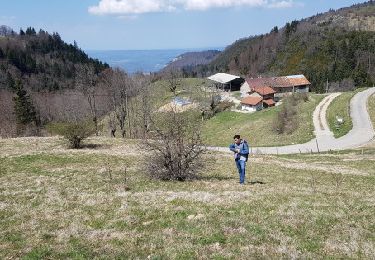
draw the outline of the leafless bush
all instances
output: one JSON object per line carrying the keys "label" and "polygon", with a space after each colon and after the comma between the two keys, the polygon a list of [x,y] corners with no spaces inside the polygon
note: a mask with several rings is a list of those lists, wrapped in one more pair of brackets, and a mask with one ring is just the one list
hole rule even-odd
{"label": "leafless bush", "polygon": [[297,115],[297,110],[295,106],[294,106],[290,103],[284,101],[284,105],[282,106],[280,111],[277,113],[275,118],[273,122],[273,129],[276,133],[281,134],[290,134],[294,132],[298,126]]}
{"label": "leafless bush", "polygon": [[201,156],[204,150],[200,135],[200,126],[199,113],[195,112],[190,112],[178,113],[174,111],[160,114],[152,120],[153,123],[151,127],[153,139],[147,141],[147,146],[152,152],[146,163],[147,171],[151,177],[163,180],[173,180],[182,181],[197,178],[204,165]]}
{"label": "leafless bush", "polygon": [[291,134],[297,129],[299,124],[298,119],[298,112],[297,108],[299,103],[303,101],[306,102],[310,99],[306,93],[300,93],[298,94],[294,94],[288,97],[283,100],[283,104],[279,112],[277,113],[272,125],[273,131],[279,134]]}
{"label": "leafless bush", "polygon": [[215,108],[214,113],[217,113],[225,111],[231,108],[234,104],[233,102],[225,101],[221,101],[223,102],[219,102],[217,106]]}
{"label": "leafless bush", "polygon": [[5,138],[12,137],[16,136],[16,119],[14,113],[14,108],[12,98],[13,94],[9,91],[4,90],[0,90],[0,136]]}
{"label": "leafless bush", "polygon": [[81,148],[81,142],[88,137],[96,132],[96,128],[94,124],[89,122],[64,122],[62,123],[52,123],[48,125],[47,126],[48,131],[54,134],[57,134],[62,136],[68,141],[69,145],[70,148],[77,149]]}
{"label": "leafless bush", "polygon": [[333,82],[329,84],[329,92],[346,91],[353,91],[355,88],[355,84],[353,80],[354,79],[344,79],[341,81],[337,82]]}

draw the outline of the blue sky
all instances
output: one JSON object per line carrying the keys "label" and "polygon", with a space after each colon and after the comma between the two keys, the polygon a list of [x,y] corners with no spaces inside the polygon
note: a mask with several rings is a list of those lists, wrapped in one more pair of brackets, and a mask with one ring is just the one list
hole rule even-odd
{"label": "blue sky", "polygon": [[50,32],[58,32],[64,40],[71,43],[76,40],[81,48],[87,50],[154,49],[175,49],[219,47],[224,47],[241,38],[268,32],[275,26],[282,27],[286,22],[311,16],[319,12],[325,12],[331,8],[336,9],[365,1],[353,0],[53,0],[0,0],[0,25],[8,25],[17,31],[21,28],[32,26],[38,30],[41,28]]}

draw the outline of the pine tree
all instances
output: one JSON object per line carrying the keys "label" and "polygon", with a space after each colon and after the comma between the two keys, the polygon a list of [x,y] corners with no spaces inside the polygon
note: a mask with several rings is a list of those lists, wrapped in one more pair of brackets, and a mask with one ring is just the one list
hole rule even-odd
{"label": "pine tree", "polygon": [[36,35],[36,32],[34,28],[32,27],[28,27],[26,30],[26,35],[28,35],[32,36]]}
{"label": "pine tree", "polygon": [[36,111],[31,99],[31,98],[24,89],[22,84],[19,80],[15,83],[15,87],[16,91],[15,92],[16,96],[14,98],[13,96],[15,114],[16,118],[18,124],[25,125],[37,121],[36,118]]}

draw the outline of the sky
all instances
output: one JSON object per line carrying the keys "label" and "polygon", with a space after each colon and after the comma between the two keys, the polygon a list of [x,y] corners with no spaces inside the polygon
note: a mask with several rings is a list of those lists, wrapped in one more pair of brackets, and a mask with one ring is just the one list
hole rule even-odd
{"label": "sky", "polygon": [[293,20],[299,20],[331,9],[337,9],[359,3],[365,0],[0,0],[0,25],[8,25],[16,31],[32,26],[37,30],[42,29],[51,33],[57,31],[65,42],[72,43],[76,41],[83,50],[135,50],[205,48],[211,48],[224,47],[239,39],[268,32],[275,26],[281,27]]}

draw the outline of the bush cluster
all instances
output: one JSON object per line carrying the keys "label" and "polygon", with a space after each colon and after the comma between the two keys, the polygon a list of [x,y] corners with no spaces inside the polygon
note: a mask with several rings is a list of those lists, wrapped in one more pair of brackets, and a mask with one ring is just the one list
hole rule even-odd
{"label": "bush cluster", "polygon": [[283,100],[283,104],[280,110],[277,114],[273,122],[273,131],[279,134],[291,134],[297,129],[299,124],[298,119],[298,104],[302,102],[308,102],[309,98],[307,93],[297,93],[287,97]]}
{"label": "bush cluster", "polygon": [[58,123],[51,123],[47,125],[47,129],[50,133],[55,134],[57,134],[63,136],[68,142],[70,148],[77,149],[81,148],[81,144],[82,140],[86,139],[86,138],[95,133],[95,127],[93,123],[89,122],[62,122]]}
{"label": "bush cluster", "polygon": [[153,178],[162,180],[183,181],[197,178],[202,171],[204,163],[201,157],[204,150],[200,135],[200,127],[201,121],[199,117],[199,112],[195,113],[188,112],[182,113],[169,112],[161,114],[156,120],[153,120],[153,124],[151,128],[152,139],[146,141],[149,152],[145,163],[148,174]]}

